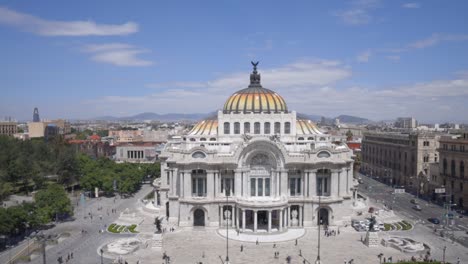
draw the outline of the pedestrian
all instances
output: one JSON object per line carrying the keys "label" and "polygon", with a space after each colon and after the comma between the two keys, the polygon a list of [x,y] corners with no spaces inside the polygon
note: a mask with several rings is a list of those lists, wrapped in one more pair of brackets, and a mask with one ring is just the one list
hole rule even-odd
{"label": "pedestrian", "polygon": [[273,248],[276,248],[276,243],[274,243],[273,246]]}
{"label": "pedestrian", "polygon": [[303,257],[302,256],[302,250],[300,248],[299,252],[299,256]]}
{"label": "pedestrian", "polygon": [[243,251],[243,245],[241,245],[240,250],[242,253]]}
{"label": "pedestrian", "polygon": [[298,244],[298,240],[296,238],[295,243],[296,247]]}
{"label": "pedestrian", "polygon": [[71,259],[73,259],[73,252],[71,252],[70,255],[71,255]]}
{"label": "pedestrian", "polygon": [[257,245],[259,245],[259,242],[257,237],[256,244]]}

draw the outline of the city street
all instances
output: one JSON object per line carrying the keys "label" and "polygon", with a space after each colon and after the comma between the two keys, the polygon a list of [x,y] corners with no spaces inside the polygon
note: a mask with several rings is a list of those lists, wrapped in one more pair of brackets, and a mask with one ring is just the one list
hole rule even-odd
{"label": "city street", "polygon": [[[400,215],[404,218],[417,222],[431,230],[437,229],[437,233],[443,232],[447,234],[450,238],[454,238],[458,242],[466,247],[468,247],[468,221],[467,217],[459,218],[457,213],[454,212],[454,225],[449,225],[445,229],[445,219],[446,209],[440,206],[421,199],[417,199],[414,195],[407,193],[395,194],[392,187],[375,180],[362,174],[358,174],[364,183],[359,185],[359,192],[360,192],[368,196],[374,202],[385,204],[389,207],[392,207],[395,213]],[[419,211],[413,209],[414,204],[410,201],[415,198],[422,209]],[[436,225],[429,222],[427,218],[436,218],[440,220],[440,224]]]}

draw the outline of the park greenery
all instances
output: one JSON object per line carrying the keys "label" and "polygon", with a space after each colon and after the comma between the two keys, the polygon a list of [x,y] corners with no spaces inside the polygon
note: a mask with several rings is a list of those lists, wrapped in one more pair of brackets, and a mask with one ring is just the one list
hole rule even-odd
{"label": "park greenery", "polygon": [[24,235],[29,230],[33,230],[54,220],[61,220],[73,215],[73,211],[67,191],[72,189],[93,192],[96,188],[110,196],[116,193],[123,195],[130,195],[138,190],[143,181],[158,177],[160,173],[159,163],[151,164],[117,163],[108,158],[103,158],[94,159],[78,151],[76,147],[67,143],[62,137],[56,137],[46,141],[42,138],[22,141],[11,137],[0,136],[0,202],[6,201],[11,194],[28,195],[34,195],[34,202],[20,204],[6,208],[0,208],[0,235],[13,236]]}
{"label": "park greenery", "polygon": [[25,203],[15,206],[7,207],[9,208],[0,207],[0,235],[13,236],[22,234],[29,230],[33,230],[54,220],[59,220],[71,216],[73,212],[68,195],[63,187],[57,184],[50,184],[44,189],[38,191],[35,195],[35,202]]}

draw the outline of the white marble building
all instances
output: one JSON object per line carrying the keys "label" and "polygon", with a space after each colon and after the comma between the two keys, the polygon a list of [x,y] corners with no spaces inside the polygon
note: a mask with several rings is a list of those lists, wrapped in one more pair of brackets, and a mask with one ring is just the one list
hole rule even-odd
{"label": "white marble building", "polygon": [[248,88],[238,91],[228,98],[222,110],[218,111],[217,116],[200,122],[186,135],[179,140],[169,141],[161,155],[161,184],[158,190],[159,203],[165,211],[169,221],[179,226],[198,226],[221,227],[228,225],[242,232],[278,232],[293,228],[299,228],[315,226],[319,223],[333,225],[339,225],[348,220],[352,212],[353,180],[353,168],[352,151],[344,145],[337,145],[331,142],[330,136],[322,133],[312,121],[298,118],[295,111],[289,111],[283,98],[276,93],[261,86],[255,64]]}

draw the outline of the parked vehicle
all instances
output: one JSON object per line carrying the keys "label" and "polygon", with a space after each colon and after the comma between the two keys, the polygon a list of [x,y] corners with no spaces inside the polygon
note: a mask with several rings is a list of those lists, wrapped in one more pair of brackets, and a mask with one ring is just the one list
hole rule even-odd
{"label": "parked vehicle", "polygon": [[437,218],[428,218],[428,221],[434,224],[440,224],[440,220]]}
{"label": "parked vehicle", "polygon": [[415,205],[419,204],[417,200],[416,199],[412,199],[409,201],[413,204],[417,204]]}
{"label": "parked vehicle", "polygon": [[414,205],[412,208],[417,211],[421,211],[423,209],[418,205]]}

